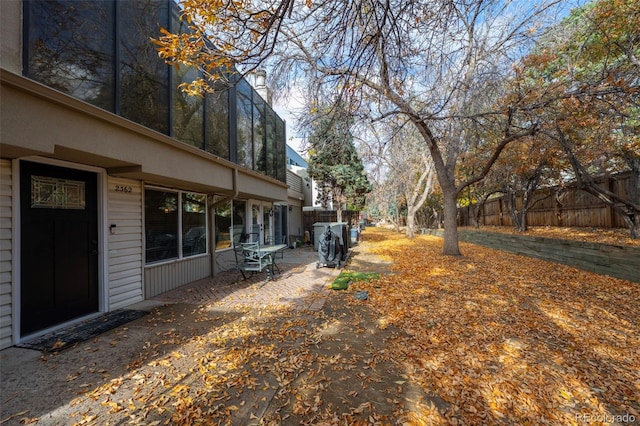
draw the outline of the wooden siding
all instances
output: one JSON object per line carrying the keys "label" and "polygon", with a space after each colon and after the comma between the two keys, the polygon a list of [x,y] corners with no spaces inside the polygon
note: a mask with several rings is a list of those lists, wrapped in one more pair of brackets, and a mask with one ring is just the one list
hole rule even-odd
{"label": "wooden siding", "polygon": [[13,235],[12,226],[12,175],[11,162],[8,160],[0,160],[0,349],[4,349],[13,345],[12,296],[12,281],[13,277],[12,264],[12,239]]}
{"label": "wooden siding", "polygon": [[[634,247],[611,245],[538,237],[467,230],[459,230],[459,240],[513,253],[559,263],[600,274],[640,283],[640,248]],[[432,235],[443,236],[443,230],[426,230],[425,232]]]}
{"label": "wooden siding", "polygon": [[[108,310],[112,311],[143,300],[143,255],[142,232],[142,188],[139,181],[108,177],[108,218],[106,224],[108,231],[108,283],[109,303]],[[111,225],[116,225],[113,231],[109,231]],[[125,190],[116,191],[116,188]]]}
{"label": "wooden siding", "polygon": [[191,282],[211,276],[211,262],[209,254],[196,257],[179,260],[154,266],[154,265],[145,267],[144,277],[145,287],[145,295],[147,299],[154,297],[160,294],[174,289]]}
{"label": "wooden siding", "polygon": [[303,191],[303,186],[302,177],[289,170],[287,170],[287,184],[289,188],[290,189],[297,192],[302,193]]}

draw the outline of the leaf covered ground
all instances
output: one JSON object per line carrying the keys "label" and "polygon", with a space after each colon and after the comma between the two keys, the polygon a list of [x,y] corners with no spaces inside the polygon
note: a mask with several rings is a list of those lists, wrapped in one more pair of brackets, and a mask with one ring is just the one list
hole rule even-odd
{"label": "leaf covered ground", "polygon": [[630,238],[630,231],[625,228],[604,228],[582,227],[533,226],[529,227],[527,231],[523,232],[519,232],[512,226],[482,226],[479,228],[469,227],[468,229],[490,232],[497,232],[531,236],[560,239],[606,244],[632,246],[640,247],[640,239],[634,239]]}
{"label": "leaf covered ground", "polygon": [[[382,228],[367,228],[345,275],[364,273],[366,280],[352,280],[347,290],[333,291],[321,311],[300,311],[276,307],[241,307],[225,311],[214,303],[200,306],[183,304],[167,305],[141,320],[68,350],[42,357],[24,377],[46,377],[21,394],[3,395],[3,403],[11,402],[16,410],[2,413],[3,423],[161,425],[223,424],[242,425],[372,425],[523,424],[540,425],[621,424],[640,421],[640,314],[637,308],[640,292],[638,284],[468,244],[462,244],[463,257],[441,256],[442,239],[425,235],[412,240]],[[364,291],[368,300],[355,298]]]}
{"label": "leaf covered ground", "polygon": [[640,292],[638,284],[469,244],[460,245],[465,257],[447,257],[440,254],[442,239],[424,235],[412,241],[382,229],[367,230],[366,237],[375,241],[370,250],[393,259],[393,274],[381,277],[377,282],[357,284],[357,288],[370,290],[369,304],[380,316],[381,323],[393,325],[409,335],[390,344],[395,358],[404,364],[411,380],[441,397],[449,406],[445,412],[434,409],[421,415],[426,423],[499,424],[603,424],[640,419],[640,312],[637,308]]}

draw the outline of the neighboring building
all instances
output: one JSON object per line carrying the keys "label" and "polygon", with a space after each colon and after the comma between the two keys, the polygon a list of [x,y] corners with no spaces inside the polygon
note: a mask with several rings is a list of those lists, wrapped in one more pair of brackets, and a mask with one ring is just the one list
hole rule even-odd
{"label": "neighboring building", "polygon": [[295,170],[297,168],[307,169],[308,165],[307,161],[297,152],[290,146],[288,145],[286,146],[287,166],[290,168]]}
{"label": "neighboring building", "polygon": [[193,75],[192,71],[171,69],[160,60],[150,38],[157,37],[160,26],[177,31],[179,10],[173,0],[4,1],[0,1],[0,102],[0,349],[98,313],[122,308],[230,267],[233,263],[232,242],[245,232],[258,232],[263,241],[281,242],[288,234],[289,213],[285,148],[285,123],[246,81],[240,81],[235,88],[202,98],[186,97],[176,86]]}
{"label": "neighboring building", "polygon": [[[298,153],[289,146],[287,144],[287,167],[303,179],[304,183],[303,188],[305,202],[304,203],[305,207],[317,210],[324,209],[319,201],[319,192],[317,186],[308,173],[308,162]],[[330,204],[328,208],[332,207]]]}
{"label": "neighboring building", "polygon": [[303,210],[307,207],[313,205],[313,186],[312,181],[307,172],[308,164],[306,160],[297,152],[287,144],[286,151],[287,161],[287,179],[289,199],[288,199],[290,215],[290,231],[291,237],[302,242],[304,241]]}

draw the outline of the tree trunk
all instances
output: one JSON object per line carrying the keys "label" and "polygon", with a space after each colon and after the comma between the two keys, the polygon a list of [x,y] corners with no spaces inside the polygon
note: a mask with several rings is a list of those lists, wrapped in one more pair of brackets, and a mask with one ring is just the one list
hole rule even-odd
{"label": "tree trunk", "polygon": [[406,229],[405,236],[408,238],[414,238],[415,236],[415,221],[416,211],[413,209],[411,207],[408,211],[406,219]]}
{"label": "tree trunk", "polygon": [[455,189],[449,188],[447,189],[443,188],[444,208],[444,240],[443,255],[451,255],[458,256],[460,255],[458,239],[457,214],[457,193]]}
{"label": "tree trunk", "polygon": [[633,222],[633,223],[630,227],[630,237],[633,239],[640,239],[640,215],[635,215]]}
{"label": "tree trunk", "polygon": [[398,232],[400,232],[399,216],[396,211],[396,213],[395,216],[391,216],[390,215],[389,220],[393,226],[395,231]]}
{"label": "tree trunk", "polygon": [[522,210],[520,212],[519,231],[522,232],[526,232],[528,229],[527,217],[527,213],[528,209],[527,209],[523,206]]}
{"label": "tree trunk", "polygon": [[522,232],[521,212],[517,208],[517,194],[513,188],[509,187],[505,190],[505,194],[504,198],[506,206],[513,223],[513,225],[517,231]]}
{"label": "tree trunk", "polygon": [[483,204],[475,204],[472,210],[473,214],[473,219],[474,221],[473,226],[477,229],[481,228],[480,227],[481,214],[482,212]]}
{"label": "tree trunk", "polygon": [[[627,162],[631,169],[631,174],[629,192],[631,203],[636,206],[640,206],[640,156],[634,157],[628,156]],[[637,210],[631,214],[634,216],[630,218],[630,235],[632,239],[640,239],[640,211]]]}

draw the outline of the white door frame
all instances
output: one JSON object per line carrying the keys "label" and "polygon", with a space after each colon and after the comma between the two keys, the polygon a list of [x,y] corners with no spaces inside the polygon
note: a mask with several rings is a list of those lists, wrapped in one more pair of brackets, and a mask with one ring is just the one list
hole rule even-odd
{"label": "white door frame", "polygon": [[[273,237],[273,214],[269,214],[267,217],[268,222],[265,227],[265,212],[268,211],[273,212],[273,203],[253,199],[249,199],[247,205],[248,210],[247,215],[250,219],[247,225],[247,233],[259,233],[259,242],[264,245],[265,241],[265,230],[268,229],[270,234],[269,237]],[[257,209],[254,211],[254,206]]]}

